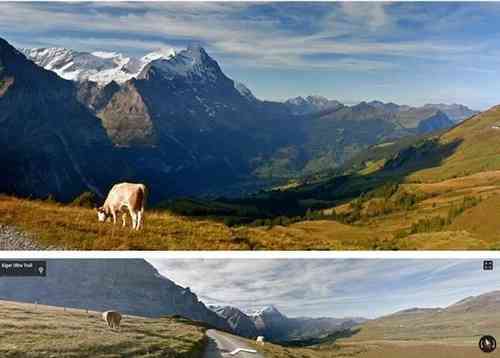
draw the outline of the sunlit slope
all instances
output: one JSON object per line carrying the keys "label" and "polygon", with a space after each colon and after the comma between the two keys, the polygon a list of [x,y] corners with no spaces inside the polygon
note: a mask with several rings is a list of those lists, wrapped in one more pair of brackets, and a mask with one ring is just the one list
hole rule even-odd
{"label": "sunlit slope", "polygon": [[366,322],[359,326],[341,333],[322,338],[320,343],[302,348],[286,347],[270,344],[265,345],[266,357],[285,358],[306,358],[341,357],[374,358],[415,358],[424,357],[431,358],[454,357],[467,358],[485,356],[478,348],[478,341],[484,335],[488,334],[498,337],[500,333],[500,318],[490,313],[498,311],[500,295],[497,291],[474,297],[469,297],[445,308],[420,309],[416,308],[410,309]]}
{"label": "sunlit slope", "polygon": [[333,221],[324,221],[320,228],[312,222],[300,222],[288,226],[236,227],[229,227],[223,223],[209,218],[193,218],[174,214],[167,210],[146,210],[144,229],[138,232],[130,230],[130,219],[127,228],[121,228],[121,221],[114,227],[110,222],[98,223],[95,210],[44,201],[22,199],[0,196],[0,223],[12,226],[32,237],[34,241],[44,247],[64,249],[95,250],[248,250],[261,249],[284,250],[319,249],[358,249],[366,247],[371,248],[373,241],[372,232],[362,228],[356,228]]}
{"label": "sunlit slope", "polygon": [[205,343],[205,329],[185,320],[169,318],[156,319],[127,316],[123,317],[120,331],[108,329],[99,312],[88,312],[81,310],[65,309],[47,306],[0,301],[0,313],[2,320],[0,327],[0,356],[5,358],[14,357],[66,357],[108,357],[153,357],[196,358],[201,357]]}
{"label": "sunlit slope", "polygon": [[408,179],[432,182],[458,177],[466,176],[475,173],[500,169],[500,106],[496,106],[467,120],[443,134],[439,137],[438,142],[441,148],[449,148],[449,155],[443,157],[440,163],[435,166],[419,170],[409,175]]}

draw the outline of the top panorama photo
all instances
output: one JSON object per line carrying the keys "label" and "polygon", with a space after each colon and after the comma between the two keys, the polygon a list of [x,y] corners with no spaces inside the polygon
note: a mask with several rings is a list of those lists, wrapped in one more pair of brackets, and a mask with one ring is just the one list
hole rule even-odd
{"label": "top panorama photo", "polygon": [[0,250],[492,250],[500,248],[500,52],[500,3],[342,3],[219,3],[215,2],[123,3],[31,3],[1,2],[0,13]]}

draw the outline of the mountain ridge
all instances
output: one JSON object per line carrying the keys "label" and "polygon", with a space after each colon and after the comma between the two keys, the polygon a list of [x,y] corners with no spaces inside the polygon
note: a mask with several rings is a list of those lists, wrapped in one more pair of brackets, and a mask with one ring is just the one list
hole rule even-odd
{"label": "mountain ridge", "polygon": [[[390,111],[365,103],[351,107],[343,106],[313,114],[295,116],[284,103],[257,100],[248,89],[225,75],[218,63],[200,46],[191,46],[184,50],[173,53],[168,51],[149,57],[150,62],[141,69],[140,74],[121,82],[112,81],[103,86],[87,79],[67,81],[51,72],[33,71],[32,78],[52,73],[52,82],[65,89],[64,101],[73,104],[73,109],[66,106],[55,111],[54,104],[42,124],[53,130],[58,128],[56,122],[62,118],[85,118],[82,142],[98,134],[103,149],[89,147],[84,159],[78,159],[73,149],[68,152],[76,159],[62,162],[60,171],[73,172],[71,181],[64,175],[55,173],[45,178],[35,191],[29,188],[35,186],[36,167],[44,165],[34,164],[32,153],[39,154],[37,150],[20,146],[13,149],[24,151],[16,157],[26,157],[28,182],[21,189],[19,183],[6,183],[0,187],[5,192],[26,196],[43,197],[52,196],[58,200],[69,201],[83,191],[90,190],[103,196],[114,180],[145,181],[151,188],[151,201],[157,203],[181,195],[217,195],[240,196],[288,179],[338,166],[358,151],[387,139],[440,128],[451,124],[431,110],[416,113],[405,111],[404,123]],[[3,71],[0,105],[18,123],[23,122],[18,118],[25,109],[15,110],[6,98],[15,91]],[[36,104],[31,113],[45,113],[50,110],[38,98],[47,96],[40,91],[19,99],[18,106],[23,101]],[[89,54],[101,61],[125,61],[122,55],[110,52]],[[96,156],[105,159],[107,169],[105,175],[98,174],[98,168],[92,168],[88,159]],[[54,139],[38,144],[44,148],[54,144]],[[310,97],[311,101],[321,103],[325,100],[319,97]],[[89,132],[90,122],[95,128],[95,134]],[[67,137],[75,137],[71,130],[63,139]],[[87,143],[74,143],[79,147],[85,147]],[[3,51],[19,51],[4,47]],[[35,82],[44,80],[31,78]]]}

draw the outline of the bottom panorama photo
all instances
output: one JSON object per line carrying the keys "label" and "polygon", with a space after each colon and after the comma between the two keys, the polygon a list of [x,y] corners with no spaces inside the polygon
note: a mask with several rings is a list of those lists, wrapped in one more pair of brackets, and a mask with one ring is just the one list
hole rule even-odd
{"label": "bottom panorama photo", "polygon": [[500,279],[495,273],[495,260],[461,259],[157,259],[96,259],[0,260],[0,357],[181,357],[185,358],[260,357],[320,358],[327,357],[479,357],[496,350],[496,337],[500,337]]}

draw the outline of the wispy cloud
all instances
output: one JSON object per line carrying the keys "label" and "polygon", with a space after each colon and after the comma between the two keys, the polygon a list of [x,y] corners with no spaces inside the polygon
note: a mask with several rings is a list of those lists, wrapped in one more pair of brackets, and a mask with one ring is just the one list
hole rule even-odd
{"label": "wispy cloud", "polygon": [[500,283],[491,285],[492,273],[482,271],[482,262],[478,260],[316,260],[299,259],[291,260],[278,259],[274,260],[200,260],[151,260],[161,273],[179,284],[190,287],[205,303],[225,304],[234,305],[246,310],[256,309],[266,305],[273,304],[286,313],[293,316],[307,315],[314,316],[357,316],[374,317],[411,307],[436,307],[448,305],[465,297],[500,288]]}
{"label": "wispy cloud", "polygon": [[[97,47],[103,48],[113,42],[124,49],[149,51],[163,41],[195,41],[203,43],[216,54],[230,57],[235,61],[241,58],[242,64],[268,67],[289,66],[293,68],[343,69],[356,68],[360,71],[392,67],[394,59],[375,60],[362,57],[367,55],[433,57],[441,55],[452,56],[471,51],[471,43],[449,44],[445,41],[400,39],[396,41],[386,42],[387,29],[398,31],[398,20],[406,17],[401,12],[389,15],[387,9],[390,5],[383,3],[357,3],[321,4],[323,12],[314,11],[315,5],[305,4],[291,5],[239,3],[126,3],[78,4],[61,6],[24,3],[1,3],[0,8],[0,29],[5,32],[27,31],[45,38],[44,43],[52,41],[58,45],[70,45],[88,48],[90,40]],[[306,61],[304,56],[311,55],[341,54],[352,58],[339,60],[330,58]],[[30,36],[23,39],[24,45],[41,43],[39,39]],[[51,19],[46,22],[39,19]],[[147,37],[156,39],[147,41]]]}
{"label": "wispy cloud", "polygon": [[[500,4],[492,3],[342,2],[338,3],[266,2],[159,2],[45,3],[1,2],[0,7],[0,34],[18,47],[63,46],[85,51],[111,50],[140,55],[166,46],[183,47],[193,42],[202,44],[221,64],[225,71],[249,79],[251,88],[266,98],[275,98],[291,94],[290,81],[279,79],[275,86],[264,81],[269,71],[294,73],[300,72],[301,91],[316,92],[317,78],[331,79],[324,76],[325,71],[331,73],[337,87],[330,85],[326,96],[338,96],[348,90],[359,89],[361,80],[367,89],[372,83],[380,83],[382,74],[398,86],[381,92],[380,87],[368,97],[384,97],[388,100],[416,102],[417,91],[433,97],[438,87],[455,84],[445,97],[455,97],[469,86],[469,92],[480,91],[476,101],[482,108],[491,101],[488,95],[498,89],[490,76],[500,65],[500,29],[496,26],[500,17]],[[423,81],[428,83],[424,91],[414,83]],[[466,103],[470,96],[461,96],[458,100]],[[279,85],[281,96],[276,95]]]}

